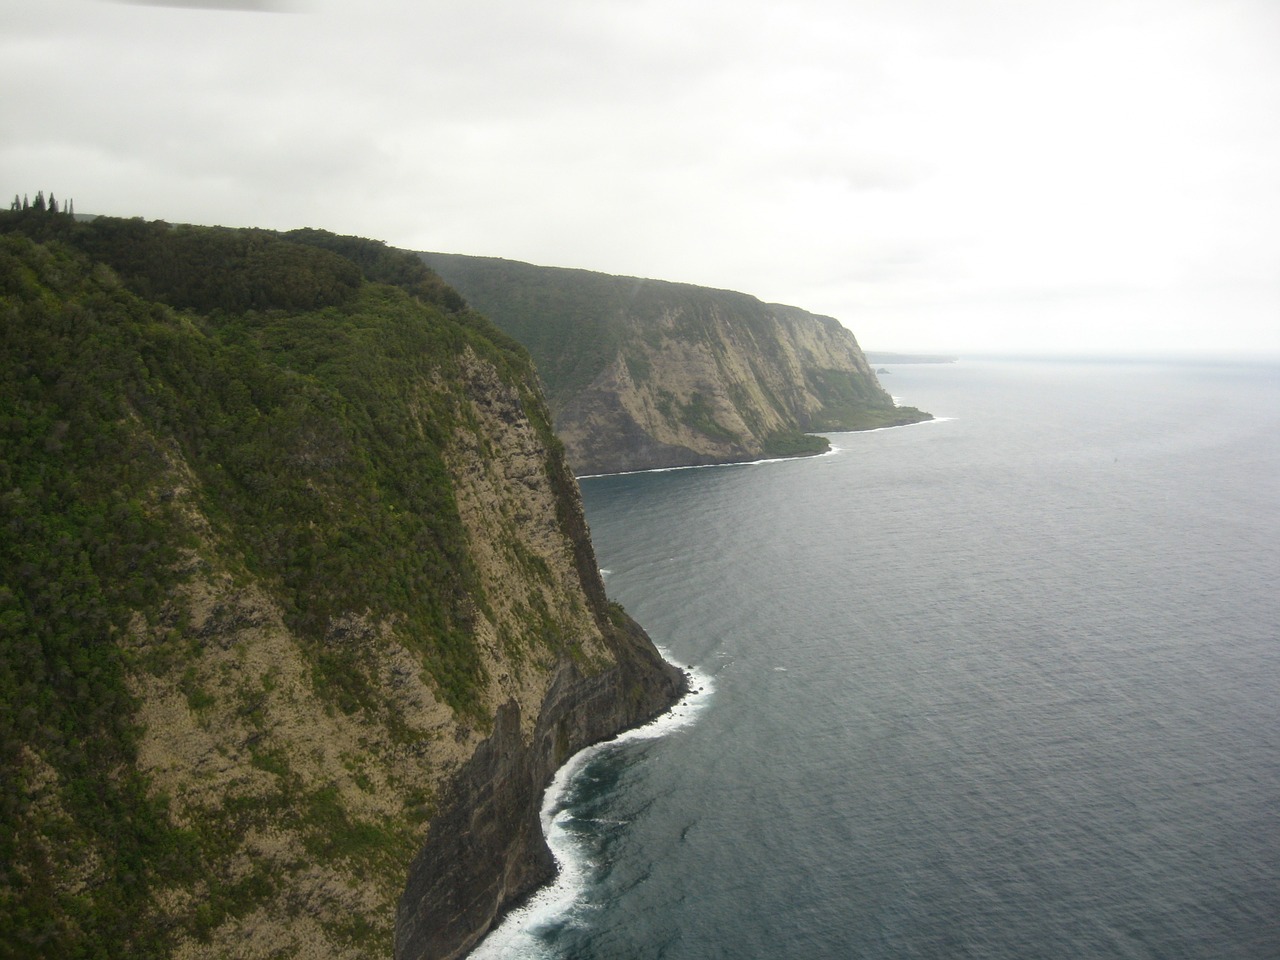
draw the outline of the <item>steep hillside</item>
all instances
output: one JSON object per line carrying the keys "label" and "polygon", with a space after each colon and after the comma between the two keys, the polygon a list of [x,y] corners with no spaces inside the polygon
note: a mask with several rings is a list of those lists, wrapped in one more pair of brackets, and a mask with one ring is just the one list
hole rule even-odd
{"label": "steep hillside", "polygon": [[671,466],[729,462],[824,451],[828,443],[813,432],[860,429],[915,422],[930,416],[913,408],[897,407],[877,381],[853,335],[837,321],[793,307],[765,303],[744,294],[673,283],[538,266],[498,259],[424,252],[423,259],[477,309],[529,349],[544,382],[557,429],[578,475]]}
{"label": "steep hillside", "polygon": [[551,868],[537,825],[537,795],[566,753],[655,714],[676,698],[684,682],[603,591],[574,483],[524,351],[486,323],[422,265],[379,244],[310,231],[289,235],[102,219],[92,223],[0,213],[0,675],[0,957],[453,957],[473,942],[507,904],[547,877]]}

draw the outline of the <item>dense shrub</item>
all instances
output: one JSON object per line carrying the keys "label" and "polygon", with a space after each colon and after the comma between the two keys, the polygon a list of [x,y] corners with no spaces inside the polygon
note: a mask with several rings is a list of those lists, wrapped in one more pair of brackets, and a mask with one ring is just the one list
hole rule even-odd
{"label": "dense shrub", "polygon": [[[167,932],[151,928],[148,910],[156,891],[193,880],[207,836],[175,827],[137,769],[128,659],[119,640],[138,621],[160,623],[166,598],[191,568],[183,554],[215,548],[222,566],[244,571],[272,591],[311,658],[318,692],[341,711],[368,707],[367,669],[358,649],[324,643],[334,618],[351,610],[394,621],[447,703],[480,723],[477,690],[484,678],[471,633],[480,593],[443,459],[464,399],[458,356],[467,349],[532,384],[528,358],[430,278],[390,252],[357,264],[343,252],[367,250],[366,241],[299,242],[262,231],[233,231],[100,218],[91,223],[0,211],[0,885],[0,957],[162,956]],[[212,540],[197,544],[174,491],[177,463],[194,475],[190,493],[214,530]],[[253,891],[222,889],[191,922],[209,928]],[[100,881],[79,890],[63,876],[75,864],[94,864]],[[48,783],[31,783],[34,755],[53,769]],[[382,842],[353,825],[348,846]],[[197,709],[204,694],[192,688],[188,700]],[[394,283],[367,281],[366,270]]]}

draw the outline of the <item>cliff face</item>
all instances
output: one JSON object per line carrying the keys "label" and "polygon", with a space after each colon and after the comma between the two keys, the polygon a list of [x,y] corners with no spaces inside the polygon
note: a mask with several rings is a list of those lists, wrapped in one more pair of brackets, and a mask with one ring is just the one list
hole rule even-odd
{"label": "cliff face", "polygon": [[542,267],[495,259],[428,253],[422,258],[481,311],[530,350],[547,389],[558,432],[579,475],[673,466],[737,461],[824,451],[826,441],[806,435],[816,431],[858,429],[914,422],[929,417],[916,409],[897,407],[877,381],[852,333],[837,321],[788,306],[767,304],[747,295],[680,284]]}
{"label": "cliff face", "polygon": [[[554,634],[553,649],[569,643],[567,656],[543,657],[535,670],[524,669],[521,684],[489,698],[496,707],[492,731],[449,782],[440,813],[432,819],[425,846],[413,862],[396,917],[395,957],[429,960],[457,957],[474,945],[508,906],[551,878],[555,868],[538,822],[541,796],[557,768],[577,750],[651,718],[672,704],[685,691],[685,678],[658,655],[647,635],[618,607],[608,604],[583,517],[577,488],[558,449],[551,451],[529,428],[511,391],[505,392],[489,370],[473,368],[467,382],[479,430],[469,440],[498,440],[486,457],[476,448],[459,450],[455,471],[461,511],[478,554],[483,556],[487,597],[516,610],[551,608],[556,614],[542,624]],[[554,585],[530,596],[518,586],[529,579],[528,565],[513,556],[512,544],[540,542],[539,555],[556,559],[544,569]],[[494,657],[505,682],[521,672],[521,656],[513,664]]]}
{"label": "cliff face", "polygon": [[684,681],[603,591],[576,487],[526,357],[433,278],[367,241],[103,221],[92,226],[12,219],[0,222],[0,409],[0,704],[0,955],[147,957],[451,957],[470,946],[507,903],[547,877],[551,865],[536,821],[540,792],[566,753],[660,712],[680,694]]}
{"label": "cliff face", "polygon": [[427,843],[411,867],[408,886],[400,903],[396,926],[396,957],[453,958],[471,948],[509,905],[553,877],[554,864],[544,841],[538,814],[542,793],[557,768],[577,750],[650,718],[671,703],[684,688],[684,679],[658,658],[651,644],[638,628],[620,621],[609,644],[616,661],[606,670],[588,674],[571,663],[562,663],[554,674],[529,738],[520,733],[526,719],[514,701],[500,707],[492,736],[483,743],[452,782],[443,812],[433,821]]}

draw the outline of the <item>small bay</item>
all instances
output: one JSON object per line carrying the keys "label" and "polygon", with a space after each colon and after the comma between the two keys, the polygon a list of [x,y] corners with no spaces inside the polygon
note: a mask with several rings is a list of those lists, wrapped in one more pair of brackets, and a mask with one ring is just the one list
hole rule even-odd
{"label": "small bay", "polygon": [[553,800],[582,880],[572,898],[476,955],[563,958],[970,958],[1171,957],[1259,960],[1280,956],[1280,518],[1280,371],[1267,365],[1006,360],[893,366],[882,381],[902,402],[934,412],[938,421],[869,433],[832,435],[833,453],[812,459],[585,479],[581,485],[606,586],[678,664],[696,667],[708,690],[691,722],[595,753]]}

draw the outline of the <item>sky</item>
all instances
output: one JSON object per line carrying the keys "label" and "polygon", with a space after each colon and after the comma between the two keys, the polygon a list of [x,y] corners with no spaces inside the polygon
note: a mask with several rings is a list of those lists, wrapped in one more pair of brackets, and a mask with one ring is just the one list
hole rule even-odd
{"label": "sky", "polygon": [[840,319],[868,350],[995,353],[1280,355],[1280,2],[1267,0],[293,0],[0,0],[0,82],[6,117],[0,137],[0,192],[73,198],[76,212],[276,229],[310,226],[382,240],[396,247],[498,257],[733,289]]}

